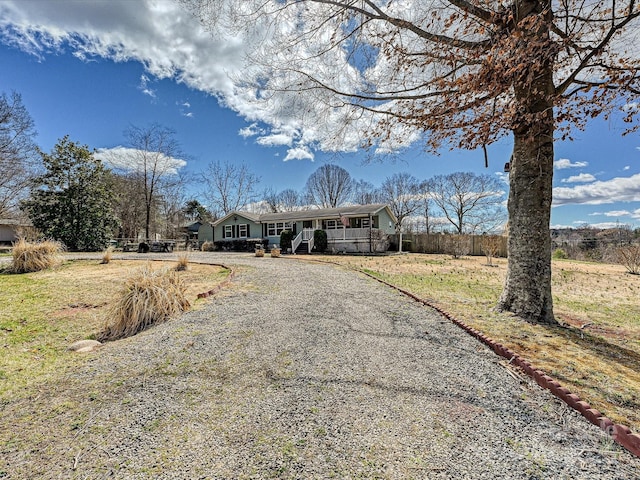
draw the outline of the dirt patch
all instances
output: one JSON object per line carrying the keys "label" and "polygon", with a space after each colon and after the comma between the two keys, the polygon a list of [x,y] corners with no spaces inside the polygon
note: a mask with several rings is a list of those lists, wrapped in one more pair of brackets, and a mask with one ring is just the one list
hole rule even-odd
{"label": "dirt patch", "polygon": [[582,318],[576,317],[569,314],[557,314],[556,316],[559,322],[563,323],[580,331],[586,331],[607,338],[612,338],[620,340],[625,339],[631,339],[640,340],[640,334],[629,329],[626,329],[619,327],[600,325],[594,324]]}

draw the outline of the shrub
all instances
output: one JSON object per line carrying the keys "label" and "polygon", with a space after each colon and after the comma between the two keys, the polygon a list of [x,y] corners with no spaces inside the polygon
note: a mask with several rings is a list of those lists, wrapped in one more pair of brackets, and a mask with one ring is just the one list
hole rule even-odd
{"label": "shrub", "polygon": [[640,274],[640,244],[636,244],[634,245],[630,245],[619,247],[616,252],[617,261],[621,264],[626,268],[628,273],[635,274]]}
{"label": "shrub", "polygon": [[444,244],[444,252],[452,256],[452,258],[456,259],[469,254],[471,251],[471,237],[465,235],[455,234],[445,235]]}
{"label": "shrub", "polygon": [[266,249],[268,246],[269,240],[265,238],[266,239],[258,238],[250,238],[252,239],[247,239],[247,250],[251,252],[256,250],[258,248]]}
{"label": "shrub", "polygon": [[112,255],[114,251],[114,247],[111,246],[104,250],[102,258],[101,264],[109,264],[112,258]]}
{"label": "shrub", "polygon": [[389,236],[384,231],[377,229],[371,231],[371,241],[374,252],[383,252],[387,251],[390,247],[390,243]]}
{"label": "shrub", "polygon": [[294,239],[294,235],[292,231],[288,230],[283,230],[280,236],[280,246],[282,250],[282,251],[287,252],[292,246],[292,240]]}
{"label": "shrub", "polygon": [[201,247],[201,251],[214,251],[214,243],[210,241],[205,241],[202,245]]}
{"label": "shrub", "polygon": [[497,257],[501,244],[501,237],[492,235],[490,236],[484,236],[482,239],[482,250],[485,255],[487,259],[487,265],[493,265],[492,260],[493,258]]}
{"label": "shrub", "polygon": [[558,249],[555,249],[552,255],[552,258],[555,259],[567,259],[568,257],[568,255],[565,250],[564,250],[560,248],[556,248]]}
{"label": "shrub", "polygon": [[185,295],[186,289],[182,280],[175,271],[167,270],[152,271],[148,266],[137,272],[125,281],[120,291],[108,312],[109,320],[103,331],[96,336],[99,341],[115,340],[128,337],[136,334],[150,326],[164,322],[188,309],[190,304]]}
{"label": "shrub", "polygon": [[326,252],[328,245],[327,233],[323,230],[314,230],[314,249],[319,252]]}
{"label": "shrub", "polygon": [[13,262],[10,271],[17,273],[24,273],[40,271],[57,266],[62,262],[61,253],[64,249],[62,244],[52,240],[31,243],[21,238],[14,244],[12,251]]}

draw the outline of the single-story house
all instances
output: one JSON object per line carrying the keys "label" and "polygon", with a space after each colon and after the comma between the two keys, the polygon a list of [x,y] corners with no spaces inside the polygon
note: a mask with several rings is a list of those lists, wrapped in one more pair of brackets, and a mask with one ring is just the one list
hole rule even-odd
{"label": "single-story house", "polygon": [[31,222],[14,219],[0,219],[0,244],[9,244],[14,242],[28,230],[32,228]]}
{"label": "single-story house", "polygon": [[202,226],[204,222],[198,220],[185,225],[181,229],[182,233],[184,234],[187,241],[197,240],[200,227]]}
{"label": "single-story house", "polygon": [[386,251],[388,244],[388,235],[395,233],[396,218],[387,204],[370,204],[332,208],[314,209],[277,213],[256,214],[236,211],[229,213],[212,224],[204,224],[199,228],[198,237],[199,242],[211,241],[215,242],[241,240],[268,240],[268,247],[279,245],[281,233],[285,230],[293,231],[292,250],[297,253],[310,253],[313,248],[314,230],[323,230],[327,233],[328,250],[338,252],[375,252]]}

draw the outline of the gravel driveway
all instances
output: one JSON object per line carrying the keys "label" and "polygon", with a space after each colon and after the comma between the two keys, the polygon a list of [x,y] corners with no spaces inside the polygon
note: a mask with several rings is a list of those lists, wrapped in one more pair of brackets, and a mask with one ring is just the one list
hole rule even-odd
{"label": "gravel driveway", "polygon": [[314,479],[533,479],[537,478],[630,479],[640,476],[640,461],[612,443],[607,436],[552,396],[508,367],[500,358],[433,311],[364,276],[337,267],[285,258],[257,258],[247,254],[195,254],[191,259],[239,266],[233,285],[212,298],[205,307],[126,340],[111,343],[96,351],[82,368],[69,374],[66,382],[47,399],[37,398],[30,405],[3,405],[21,415],[38,415],[33,432],[16,432],[16,439],[29,438],[33,448],[26,452],[4,447],[10,467],[7,478]]}

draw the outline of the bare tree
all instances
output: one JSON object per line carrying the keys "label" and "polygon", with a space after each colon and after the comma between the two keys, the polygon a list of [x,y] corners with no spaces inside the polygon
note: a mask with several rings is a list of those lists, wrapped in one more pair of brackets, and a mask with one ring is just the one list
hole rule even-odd
{"label": "bare tree", "polygon": [[225,215],[231,212],[245,207],[256,199],[256,187],[259,183],[259,179],[255,174],[251,173],[245,164],[235,165],[228,162],[222,163],[218,161],[209,163],[205,171],[202,176],[206,186],[206,191],[205,195],[208,201],[210,209],[217,215]]}
{"label": "bare tree", "polygon": [[555,138],[567,138],[574,127],[582,128],[590,118],[609,115],[618,107],[633,130],[637,128],[637,96],[640,92],[640,60],[636,46],[640,9],[636,0],[605,0],[596,2],[533,0],[444,0],[440,1],[266,0],[182,0],[193,7],[206,26],[229,25],[220,19],[230,20],[254,40],[251,73],[244,73],[243,84],[254,88],[253,96],[270,105],[300,106],[299,127],[313,132],[321,148],[336,149],[359,142],[363,146],[391,150],[422,137],[429,148],[436,149],[445,143],[452,147],[485,150],[487,146],[511,134],[514,146],[510,164],[508,269],[498,307],[533,322],[555,323],[551,290],[550,216]]}
{"label": "bare tree", "polygon": [[[180,168],[186,165],[185,156],[175,136],[175,130],[156,124],[146,127],[130,126],[124,133],[128,143],[128,147],[119,147],[108,149],[99,149],[95,156],[102,160],[118,173],[125,175],[129,180],[134,182],[138,191],[142,193],[141,198],[143,202],[145,238],[150,239],[152,227],[154,220],[155,209],[161,207],[162,196],[171,189],[175,188],[182,180],[178,172]],[[131,202],[137,200],[137,196],[130,199]]]}
{"label": "bare tree", "polygon": [[339,166],[331,164],[325,164],[317,169],[307,180],[306,187],[309,202],[322,208],[334,208],[347,202],[350,198],[353,187],[353,182],[350,175],[347,170]]}
{"label": "bare tree", "polygon": [[427,180],[420,183],[419,189],[420,191],[421,207],[424,219],[425,231],[426,235],[432,233],[433,227],[433,202],[431,193],[433,189],[433,180]]}
{"label": "bare tree", "polygon": [[17,212],[18,203],[28,191],[29,181],[35,171],[32,163],[36,158],[38,151],[33,139],[35,135],[33,120],[24,106],[21,97],[18,93],[13,92],[9,98],[4,92],[0,97],[0,218]]}
{"label": "bare tree", "polygon": [[114,208],[119,221],[119,237],[133,239],[137,239],[141,230],[144,231],[145,223],[145,204],[144,195],[139,186],[138,178],[132,174],[121,173],[113,176],[114,189],[116,196]]}
{"label": "bare tree", "polygon": [[190,180],[190,175],[183,172],[178,172],[177,176],[169,183],[163,189],[159,204],[160,220],[157,230],[163,232],[163,237],[175,239],[179,238],[182,234],[182,229],[185,225],[187,221],[184,208],[186,201],[186,186]]}
{"label": "bare tree", "polygon": [[278,201],[279,207],[281,212],[287,212],[294,211],[300,208],[301,204],[301,196],[299,192],[293,189],[286,189],[278,193]]}
{"label": "bare tree", "polygon": [[382,192],[371,183],[364,180],[354,181],[353,188],[353,199],[354,203],[362,205],[382,203],[385,201],[383,198]]}
{"label": "bare tree", "polygon": [[273,187],[266,188],[262,194],[262,201],[266,206],[266,207],[270,213],[279,213],[279,203],[278,194],[274,188]]}
{"label": "bare tree", "polygon": [[301,207],[301,196],[299,192],[293,189],[286,189],[280,192],[276,192],[273,188],[267,188],[263,194],[263,202],[265,202],[270,212],[274,213],[294,211]]}
{"label": "bare tree", "polygon": [[403,222],[406,218],[416,212],[420,206],[420,200],[419,181],[414,177],[407,173],[396,173],[384,180],[381,187],[381,196],[384,202],[387,203],[397,219],[396,227],[396,232],[400,233]]}
{"label": "bare tree", "polygon": [[489,175],[479,175],[469,172],[457,172],[452,174],[435,176],[430,182],[430,197],[455,229],[456,233],[475,233],[481,230],[490,231],[503,224],[506,218],[506,214],[504,206],[504,185],[497,177]]}

